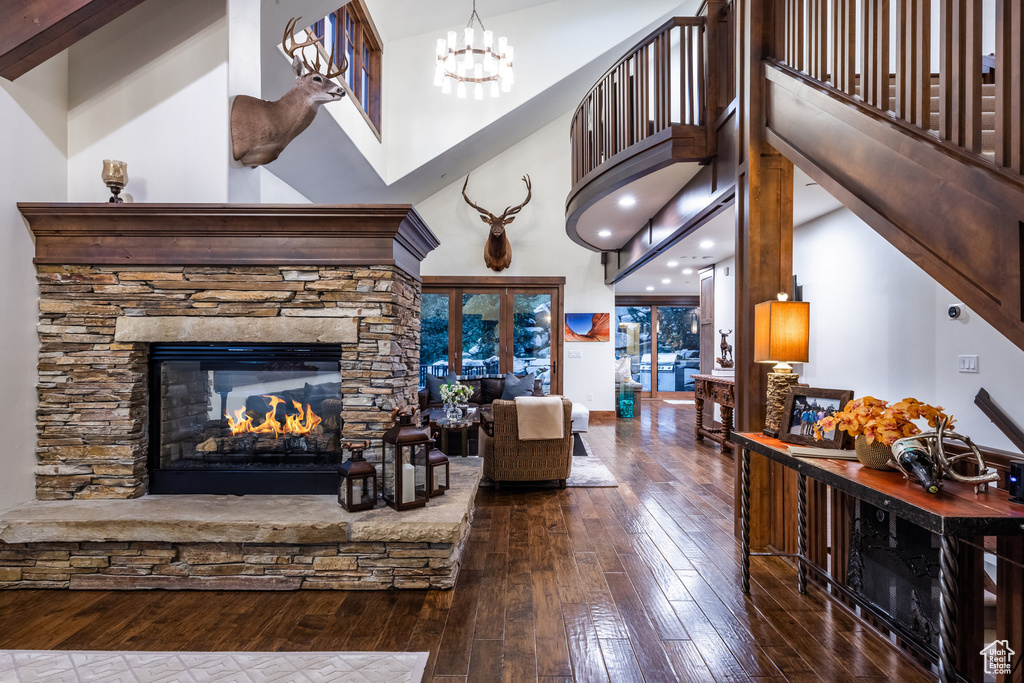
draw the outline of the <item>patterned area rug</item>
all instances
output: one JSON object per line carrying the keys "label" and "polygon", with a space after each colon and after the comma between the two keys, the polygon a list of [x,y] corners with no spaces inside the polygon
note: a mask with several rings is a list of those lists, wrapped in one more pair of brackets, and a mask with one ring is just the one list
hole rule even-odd
{"label": "patterned area rug", "polygon": [[[618,487],[618,482],[612,473],[598,457],[594,456],[587,441],[579,434],[574,434],[574,456],[580,456],[572,458],[572,467],[570,476],[566,483],[567,487],[587,488],[610,487]],[[523,482],[519,484],[510,481],[509,486],[528,486],[538,488],[558,488],[558,482]],[[493,482],[485,478],[481,480],[480,486],[486,488],[493,487]],[[586,452],[577,452],[578,448]]]}
{"label": "patterned area rug", "polygon": [[0,681],[29,681],[43,683],[107,682],[112,683],[258,682],[275,683],[307,682],[314,683],[366,683],[419,682],[423,676],[428,656],[426,652],[189,653],[159,652],[60,651],[1,650],[0,655]]}

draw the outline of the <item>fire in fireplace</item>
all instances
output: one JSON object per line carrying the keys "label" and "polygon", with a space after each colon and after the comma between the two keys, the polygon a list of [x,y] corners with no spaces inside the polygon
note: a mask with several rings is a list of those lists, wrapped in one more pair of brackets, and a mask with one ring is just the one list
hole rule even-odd
{"label": "fire in fireplace", "polygon": [[338,466],[342,459],[342,400],[340,368],[341,348],[334,345],[192,345],[153,345],[150,358],[150,492],[238,494],[303,493],[331,494],[337,492]]}

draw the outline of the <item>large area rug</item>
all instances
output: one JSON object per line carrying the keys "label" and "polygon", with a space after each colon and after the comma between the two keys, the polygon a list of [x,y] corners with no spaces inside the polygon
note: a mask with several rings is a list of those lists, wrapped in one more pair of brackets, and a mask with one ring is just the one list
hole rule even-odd
{"label": "large area rug", "polygon": [[[617,487],[618,483],[611,471],[604,465],[598,457],[594,456],[587,441],[578,433],[574,435],[574,451],[570,476],[566,483],[567,487],[586,488]],[[511,486],[519,485],[540,488],[558,488],[558,482],[523,482],[519,484],[510,481]],[[483,487],[493,487],[493,482],[485,478],[479,484]]]}
{"label": "large area rug", "polygon": [[0,681],[72,683],[157,683],[213,682],[280,683],[304,682],[329,683],[366,683],[419,682],[423,676],[428,656],[427,652],[306,652],[278,653],[256,652],[210,653],[1,650],[0,655]]}

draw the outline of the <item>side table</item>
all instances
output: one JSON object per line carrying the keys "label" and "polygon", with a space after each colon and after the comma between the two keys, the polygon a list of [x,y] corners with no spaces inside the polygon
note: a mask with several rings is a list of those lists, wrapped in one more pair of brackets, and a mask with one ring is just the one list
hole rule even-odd
{"label": "side table", "polygon": [[[706,437],[718,443],[723,453],[727,451],[735,453],[735,445],[728,439],[733,429],[733,412],[735,405],[735,378],[700,374],[692,376],[695,383],[695,398],[696,418],[695,437],[697,441],[702,441]],[[705,400],[720,405],[722,418],[722,425],[704,427],[703,418]]]}
{"label": "side table", "polygon": [[[467,415],[458,420],[450,420],[446,417],[440,417],[434,423],[439,431],[441,452],[449,456],[460,455],[466,458],[469,454],[469,436],[470,430],[479,425],[479,417],[476,409],[471,409]],[[461,447],[458,453],[453,453],[453,446],[457,441]]]}

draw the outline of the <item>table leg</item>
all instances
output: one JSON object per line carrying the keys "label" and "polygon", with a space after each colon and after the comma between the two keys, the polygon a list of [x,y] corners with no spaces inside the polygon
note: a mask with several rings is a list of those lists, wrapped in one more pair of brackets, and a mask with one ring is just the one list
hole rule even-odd
{"label": "table leg", "polygon": [[449,431],[446,427],[442,426],[440,430],[441,436],[441,452],[447,455],[449,453],[448,440],[448,433]]}
{"label": "table leg", "polygon": [[464,458],[468,456],[468,444],[469,428],[468,427],[461,429],[461,454]]}
{"label": "table leg", "polygon": [[798,472],[798,487],[797,491],[798,497],[797,513],[798,533],[798,556],[797,560],[798,568],[798,592],[806,595],[807,573],[806,561],[807,547],[807,478],[805,474]]}
{"label": "table leg", "polygon": [[695,438],[698,442],[703,440],[703,423],[704,403],[704,399],[700,397],[695,397],[696,420],[695,433]]}
{"label": "table leg", "polygon": [[742,592],[746,594],[750,593],[750,451],[742,447],[741,452],[741,541],[742,563]]}
{"label": "table leg", "polygon": [[733,430],[733,408],[728,406],[722,405],[721,410],[722,419],[723,423],[721,449],[723,453],[728,449],[734,453],[734,446],[731,446],[730,435]]}
{"label": "table leg", "polygon": [[941,536],[939,581],[940,585],[939,630],[939,682],[944,683],[955,683],[957,679],[956,671],[958,575],[959,540],[955,535],[946,534]]}

